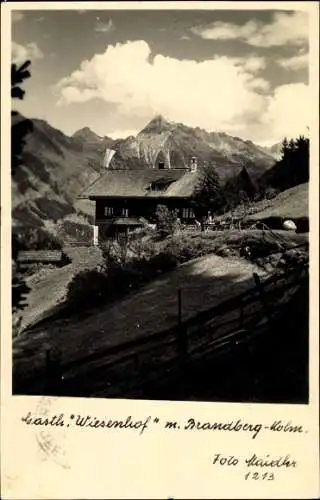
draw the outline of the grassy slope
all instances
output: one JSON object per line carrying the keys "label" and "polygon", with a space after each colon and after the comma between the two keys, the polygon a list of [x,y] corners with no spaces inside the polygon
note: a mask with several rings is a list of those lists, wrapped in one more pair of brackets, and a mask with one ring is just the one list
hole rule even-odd
{"label": "grassy slope", "polygon": [[[260,220],[271,217],[296,218],[308,217],[308,194],[309,184],[305,183],[286,190],[280,193],[274,198],[270,200],[263,200],[252,203],[252,207],[255,213],[246,217],[247,220]],[[233,211],[229,211],[222,215],[215,218],[218,220],[222,220],[227,217],[231,217],[233,213],[242,213],[242,208],[240,206]]]}
{"label": "grassy slope", "polygon": [[[261,268],[239,257],[225,258],[210,254],[188,262],[149,284],[140,290],[113,304],[102,306],[81,316],[57,320],[49,320],[28,332],[23,333],[13,341],[14,371],[21,377],[26,378],[36,370],[43,370],[45,353],[46,348],[58,349],[61,353],[63,363],[84,357],[91,352],[100,351],[109,346],[118,344],[141,336],[145,336],[177,324],[177,289],[182,287],[182,300],[183,320],[191,317],[202,310],[207,309],[253,286],[252,272],[262,273]],[[33,289],[30,295],[30,304],[24,321],[31,322],[53,307],[63,297],[68,282],[74,273],[84,268],[93,267],[99,262],[100,256],[96,249],[70,249],[70,255],[73,260],[72,264],[62,269],[50,272],[38,281],[33,283]],[[209,236],[217,247],[238,239],[243,232],[232,231]],[[307,235],[298,235],[294,233],[282,232],[290,241],[298,243],[306,239]],[[248,231],[251,237],[258,238],[261,231]]]}
{"label": "grassy slope", "polygon": [[[66,247],[64,249],[72,261],[72,263],[62,268],[43,269],[36,274],[27,279],[27,283],[30,287],[31,291],[28,296],[28,306],[23,312],[22,328],[24,329],[38,322],[44,315],[48,315],[53,308],[63,300],[67,287],[73,276],[83,269],[94,268],[102,262],[102,257],[98,248],[92,247]],[[207,253],[211,253],[224,255],[224,249],[229,248],[237,257],[239,253],[238,249],[244,242],[248,245],[258,242],[267,246],[276,241],[283,246],[283,237],[287,243],[288,246],[302,243],[307,240],[307,235],[281,231],[274,232],[282,239],[276,240],[273,234],[267,232],[257,231],[219,231],[203,233],[196,233],[192,232],[189,234],[185,232],[183,237],[186,245],[194,239],[198,241],[203,240]],[[165,279],[169,284],[171,280],[175,281],[176,273],[166,275]],[[239,258],[238,265],[240,269],[245,264],[245,261]],[[195,295],[197,292],[192,291],[192,286],[190,287],[190,296]],[[214,259],[214,255],[208,255],[209,262]],[[189,268],[185,263],[185,269],[188,274]]]}
{"label": "grassy slope", "polygon": [[308,217],[308,183],[305,183],[286,190],[276,196],[272,201],[271,206],[252,215],[249,219],[262,219],[272,217],[295,218]]}
{"label": "grassy slope", "polygon": [[183,319],[190,317],[202,310],[209,308],[246,289],[253,286],[252,272],[259,270],[256,266],[244,260],[222,258],[214,255],[208,256],[188,262],[172,272],[153,282],[141,290],[116,303],[100,308],[86,317],[58,320],[44,326],[40,326],[32,331],[21,335],[14,340],[13,350],[19,371],[27,372],[37,365],[42,366],[43,361],[44,349],[48,347],[60,347],[63,360],[69,361],[114,344],[118,344],[143,335],[148,335],[156,331],[160,331],[177,323],[177,288],[182,286],[183,294]]}
{"label": "grassy slope", "polygon": [[28,296],[28,306],[23,312],[23,316],[22,327],[26,328],[36,322],[44,315],[54,308],[64,297],[68,283],[81,269],[91,268],[96,267],[101,260],[101,255],[99,249],[92,247],[78,247],[74,248],[65,248],[66,252],[71,259],[72,263],[61,268],[43,269],[38,273],[29,277],[27,283],[31,290]]}

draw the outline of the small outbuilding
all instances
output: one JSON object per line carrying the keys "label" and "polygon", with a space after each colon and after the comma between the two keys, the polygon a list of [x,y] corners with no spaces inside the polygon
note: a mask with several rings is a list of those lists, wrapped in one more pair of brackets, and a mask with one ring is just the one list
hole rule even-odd
{"label": "small outbuilding", "polygon": [[17,258],[17,262],[20,267],[28,267],[32,265],[37,264],[49,265],[49,264],[61,267],[70,263],[70,259],[66,256],[62,250],[29,250],[27,251],[19,251]]}

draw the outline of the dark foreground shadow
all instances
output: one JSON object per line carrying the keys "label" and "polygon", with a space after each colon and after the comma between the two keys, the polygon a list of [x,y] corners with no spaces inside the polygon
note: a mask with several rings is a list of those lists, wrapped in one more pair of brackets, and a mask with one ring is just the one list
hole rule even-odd
{"label": "dark foreground shadow", "polygon": [[[198,361],[188,361],[183,367],[177,366],[165,373],[160,361],[151,359],[157,363],[159,368],[156,374],[151,377],[147,368],[136,370],[132,367],[133,357],[115,373],[104,369],[106,358],[103,351],[115,344],[113,331],[109,330],[103,338],[91,328],[87,335],[82,335],[81,329],[86,321],[93,323],[94,314],[86,318],[84,313],[77,318],[72,318],[73,329],[69,334],[67,320],[61,320],[43,325],[27,333],[18,341],[13,358],[13,394],[82,397],[114,397],[139,399],[278,403],[308,403],[309,392],[308,384],[309,299],[308,280],[305,280],[295,294],[285,305],[272,325],[268,323],[263,333],[253,330],[250,342],[237,347],[218,357],[213,350],[212,355]],[[218,294],[228,282],[236,289],[248,287],[248,283],[237,284],[237,276],[210,277],[199,274],[193,277],[190,286],[193,290],[216,289]],[[58,347],[62,356],[62,369],[72,361],[76,362],[67,383],[57,385],[55,381],[60,377],[55,360],[45,363],[46,354],[48,347]],[[94,364],[87,363],[83,353],[85,349],[88,353],[96,353],[97,357]],[[130,318],[126,318],[126,324],[130,326]],[[78,321],[79,330],[73,326]],[[111,307],[108,311],[112,315],[114,311]],[[149,336],[152,332],[145,332],[144,336]]]}
{"label": "dark foreground shadow", "polygon": [[207,401],[273,403],[307,404],[309,400],[309,347],[308,343],[309,335],[309,324],[308,285],[301,285],[299,290],[286,306],[278,320],[261,335],[258,340],[231,352],[227,355],[219,359],[213,357],[198,363],[190,363],[180,381],[171,380],[163,386],[147,388],[145,394],[149,399],[161,399]]}

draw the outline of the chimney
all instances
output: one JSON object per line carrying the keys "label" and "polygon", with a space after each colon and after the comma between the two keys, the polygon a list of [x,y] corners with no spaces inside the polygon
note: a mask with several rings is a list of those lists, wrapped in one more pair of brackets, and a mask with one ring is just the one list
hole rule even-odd
{"label": "chimney", "polygon": [[198,164],[197,163],[197,157],[193,156],[191,159],[190,168],[191,171],[193,172],[197,171]]}

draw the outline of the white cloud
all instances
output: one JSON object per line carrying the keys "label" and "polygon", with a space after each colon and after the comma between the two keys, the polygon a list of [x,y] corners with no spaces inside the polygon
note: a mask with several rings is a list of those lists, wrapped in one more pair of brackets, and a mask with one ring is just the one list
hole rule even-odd
{"label": "white cloud", "polygon": [[84,102],[97,98],[116,105],[120,113],[132,117],[151,117],[160,113],[170,120],[183,123],[190,126],[197,126],[210,130],[216,130],[254,138],[259,136],[261,140],[268,139],[269,131],[279,130],[280,135],[285,127],[290,128],[304,118],[306,109],[299,105],[299,99],[306,100],[307,87],[301,84],[279,87],[272,96],[268,95],[269,82],[258,76],[259,70],[265,67],[265,59],[252,56],[242,60],[238,58],[218,57],[200,62],[189,60],[180,60],[158,54],[150,61],[151,49],[145,41],[127,42],[123,44],[110,45],[103,54],[97,54],[91,60],[83,61],[78,69],[57,84],[60,105],[76,102]]}
{"label": "white cloud", "polygon": [[107,21],[101,21],[100,18],[97,18],[97,21],[95,26],[95,30],[96,32],[109,33],[113,31],[114,29],[114,25],[112,19],[110,19]]}
{"label": "white cloud", "polygon": [[226,23],[218,21],[208,25],[204,26],[200,26],[191,28],[191,31],[195,34],[205,39],[224,40],[241,39],[246,41],[256,32],[257,28],[257,23],[254,21],[250,21],[244,25],[239,25],[231,23]]}
{"label": "white cloud", "polygon": [[308,66],[309,61],[309,57],[308,53],[304,53],[304,54],[297,55],[289,58],[283,58],[276,61],[278,65],[285,69],[290,70],[297,70],[305,68],[309,67]]}
{"label": "white cloud", "polygon": [[272,132],[275,137],[283,138],[284,136],[291,137],[296,137],[300,134],[305,134],[310,123],[312,114],[312,108],[311,95],[309,87],[302,83],[293,83],[280,86],[276,88],[272,97],[269,101],[268,110],[264,118],[265,124]]}
{"label": "white cloud", "polygon": [[12,11],[12,22],[17,22],[21,21],[24,17],[24,14],[22,12],[16,11]]}
{"label": "white cloud", "polygon": [[123,112],[144,116],[149,113],[162,113],[172,120],[183,121],[187,124],[214,128],[233,120],[237,116],[255,111],[259,114],[264,99],[252,90],[257,86],[261,87],[262,81],[243,67],[225,57],[199,62],[188,60],[180,60],[156,54],[152,62],[148,61],[152,50],[145,41],[135,41],[108,47],[104,54],[95,55],[91,60],[82,62],[79,69],[58,84],[61,94],[61,102],[83,102],[95,97],[117,104]]}
{"label": "white cloud", "polygon": [[206,26],[200,26],[192,28],[193,33],[205,39],[220,40],[234,40],[238,39],[250,45],[258,47],[268,47],[285,45],[289,44],[294,45],[306,44],[308,40],[308,14],[300,11],[292,12],[279,12],[274,14],[272,23],[264,24],[255,20],[252,20],[243,25],[239,25],[231,23],[216,22]]}
{"label": "white cloud", "polygon": [[36,43],[31,42],[24,46],[18,44],[12,41],[12,62],[18,64],[23,63],[27,60],[31,60],[42,59],[44,55]]}

